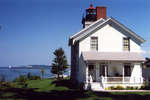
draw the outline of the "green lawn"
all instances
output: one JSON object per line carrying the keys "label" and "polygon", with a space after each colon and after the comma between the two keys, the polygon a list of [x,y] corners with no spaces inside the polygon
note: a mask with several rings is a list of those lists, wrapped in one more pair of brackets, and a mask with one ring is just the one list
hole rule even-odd
{"label": "green lawn", "polygon": [[129,93],[124,92],[120,92],[114,93],[115,92],[110,93],[104,92],[98,92],[86,91],[82,91],[73,87],[70,81],[67,79],[61,81],[57,81],[57,80],[53,78],[54,79],[50,79],[32,80],[28,80],[27,83],[28,84],[26,88],[22,88],[22,86],[17,84],[18,83],[13,83],[14,88],[8,88],[0,89],[0,100],[49,100],[47,99],[52,100],[150,100],[150,93],[145,93],[139,92],[141,93],[135,92],[127,92]]}
{"label": "green lawn", "polygon": [[36,91],[46,92],[54,90],[62,91],[65,90],[69,90],[69,88],[62,86],[58,86],[57,88],[56,84],[52,83],[57,80],[55,79],[42,79],[40,80],[33,80],[27,81],[28,85],[28,88],[37,88]]}

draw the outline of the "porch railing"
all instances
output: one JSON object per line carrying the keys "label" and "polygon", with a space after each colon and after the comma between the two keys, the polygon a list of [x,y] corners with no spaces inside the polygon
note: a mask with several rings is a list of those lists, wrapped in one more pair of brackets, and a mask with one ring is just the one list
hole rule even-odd
{"label": "porch railing", "polygon": [[131,77],[133,78],[129,77],[101,77],[102,83],[143,83],[143,78],[141,77]]}

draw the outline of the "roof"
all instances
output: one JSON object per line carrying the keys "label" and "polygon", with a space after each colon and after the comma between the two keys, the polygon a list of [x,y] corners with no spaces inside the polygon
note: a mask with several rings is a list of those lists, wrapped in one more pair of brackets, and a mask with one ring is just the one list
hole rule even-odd
{"label": "roof", "polygon": [[146,61],[143,63],[148,67],[150,67],[150,58],[146,58]]}
{"label": "roof", "polygon": [[71,36],[70,35],[70,39],[74,39],[78,37],[88,31],[92,29],[98,25],[104,22],[105,20],[102,18],[94,22],[87,27],[82,29],[82,30]]}
{"label": "roof", "polygon": [[99,29],[106,25],[111,23],[112,24],[113,24],[123,30],[127,33],[134,37],[135,39],[141,43],[145,42],[145,40],[141,37],[135,33],[125,26],[116,20],[112,17],[111,17],[106,20],[102,19],[102,18],[93,23],[87,27],[83,29],[79,32],[71,36],[69,40],[69,44],[70,46],[73,42],[73,39],[75,41],[79,41],[91,34],[95,32],[94,31]]}
{"label": "roof", "polygon": [[142,57],[140,53],[128,52],[82,52],[83,59],[86,61],[145,61],[145,58],[143,56]]}

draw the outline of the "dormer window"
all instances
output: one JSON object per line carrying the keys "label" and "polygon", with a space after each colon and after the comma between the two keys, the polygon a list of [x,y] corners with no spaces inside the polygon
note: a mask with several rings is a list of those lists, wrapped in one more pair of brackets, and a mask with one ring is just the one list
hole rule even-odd
{"label": "dormer window", "polygon": [[92,52],[93,51],[97,51],[98,49],[98,37],[91,37],[91,44],[90,44]]}
{"label": "dormer window", "polygon": [[126,51],[130,51],[130,38],[123,38],[123,50]]}

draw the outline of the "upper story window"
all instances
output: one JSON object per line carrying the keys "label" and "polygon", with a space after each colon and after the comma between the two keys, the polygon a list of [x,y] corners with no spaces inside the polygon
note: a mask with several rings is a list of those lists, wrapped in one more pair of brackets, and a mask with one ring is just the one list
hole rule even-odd
{"label": "upper story window", "polygon": [[126,51],[130,51],[130,38],[123,38],[123,50]]}
{"label": "upper story window", "polygon": [[91,45],[90,43],[91,47],[91,50],[97,51],[98,49],[98,37],[91,37]]}

